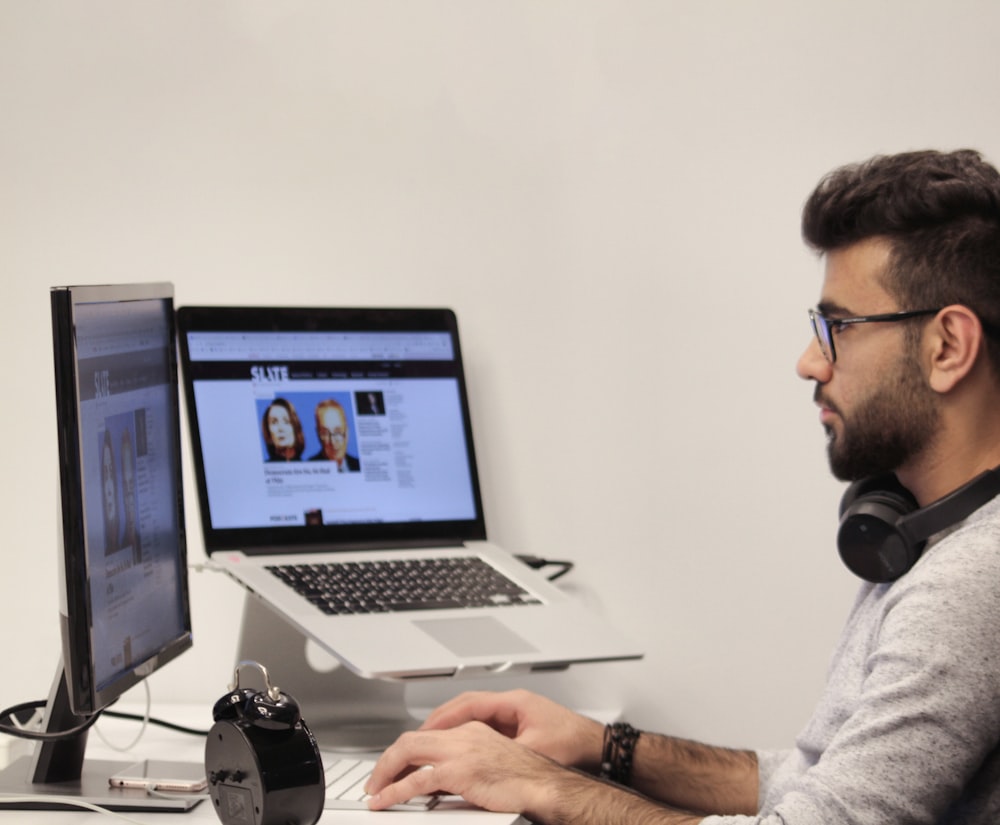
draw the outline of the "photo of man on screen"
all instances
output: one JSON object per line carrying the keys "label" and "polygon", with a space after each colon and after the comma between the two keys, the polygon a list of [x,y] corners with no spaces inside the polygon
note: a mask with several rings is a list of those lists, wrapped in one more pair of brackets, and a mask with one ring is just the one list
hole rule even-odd
{"label": "photo of man on screen", "polygon": [[320,450],[309,459],[313,461],[325,460],[335,462],[338,472],[356,472],[360,470],[360,463],[357,457],[348,454],[347,449],[349,434],[347,415],[342,404],[334,399],[325,399],[317,404],[315,411],[316,432],[321,444]]}

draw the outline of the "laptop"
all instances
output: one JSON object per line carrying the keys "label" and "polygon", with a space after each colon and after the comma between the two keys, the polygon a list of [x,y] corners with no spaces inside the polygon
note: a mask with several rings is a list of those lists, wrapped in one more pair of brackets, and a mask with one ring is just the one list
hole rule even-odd
{"label": "laptop", "polygon": [[[487,540],[456,316],[449,308],[330,308],[185,306],[178,310],[179,345],[205,548],[211,562],[358,676],[391,680],[560,669],[574,663],[637,659],[643,654],[599,616],[534,569]],[[461,571],[451,577],[463,582],[484,565],[514,583],[513,590],[471,606],[458,606],[448,597],[412,606],[404,595],[372,609],[356,607],[362,598],[317,596],[297,575],[348,564],[359,588],[371,570],[409,564],[414,581],[436,558]]]}

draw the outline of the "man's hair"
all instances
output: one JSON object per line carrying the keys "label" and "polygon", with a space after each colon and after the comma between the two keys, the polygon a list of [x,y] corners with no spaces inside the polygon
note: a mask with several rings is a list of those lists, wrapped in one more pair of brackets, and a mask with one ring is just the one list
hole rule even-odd
{"label": "man's hair", "polygon": [[806,202],[801,220],[804,240],[820,253],[833,251],[869,238],[882,237],[891,243],[890,264],[881,285],[898,300],[901,310],[915,310],[962,304],[976,312],[985,327],[988,356],[996,372],[1000,375],[1000,173],[973,149],[950,152],[920,151],[875,157],[863,163],[841,167],[823,178]]}
{"label": "man's hair", "polygon": [[347,416],[344,406],[338,401],[334,399],[326,399],[319,402],[316,406],[314,412],[318,427],[321,413],[326,409],[335,409],[340,412],[345,424],[347,423]]}

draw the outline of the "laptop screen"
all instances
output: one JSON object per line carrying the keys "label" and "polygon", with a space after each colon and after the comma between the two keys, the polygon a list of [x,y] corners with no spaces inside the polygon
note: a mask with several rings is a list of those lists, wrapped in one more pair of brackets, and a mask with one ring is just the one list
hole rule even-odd
{"label": "laptop screen", "polygon": [[302,551],[306,545],[354,547],[457,542],[485,537],[456,323],[452,311],[299,308],[183,307],[178,312],[182,363],[207,551],[237,547],[248,552]]}

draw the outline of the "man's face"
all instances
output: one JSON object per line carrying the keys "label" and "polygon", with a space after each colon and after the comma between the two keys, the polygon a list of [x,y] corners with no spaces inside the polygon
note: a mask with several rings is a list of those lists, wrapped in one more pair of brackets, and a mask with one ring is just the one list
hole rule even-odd
{"label": "man's face", "polygon": [[[900,470],[929,446],[937,433],[939,414],[936,395],[926,382],[918,349],[907,345],[906,326],[926,320],[917,318],[911,321],[849,325],[831,333],[836,337],[837,361],[829,365],[813,340],[798,362],[799,376],[816,381],[815,399],[820,408],[820,420],[828,435],[828,456],[832,473],[840,480],[853,480]],[[915,309],[901,306],[879,285],[878,277],[889,263],[890,246],[882,239],[870,239],[828,254],[820,309],[831,319]]]}
{"label": "man's face", "polygon": [[323,407],[317,415],[317,433],[322,445],[325,458],[341,463],[346,455],[347,439],[347,426],[343,414],[335,407]]}

